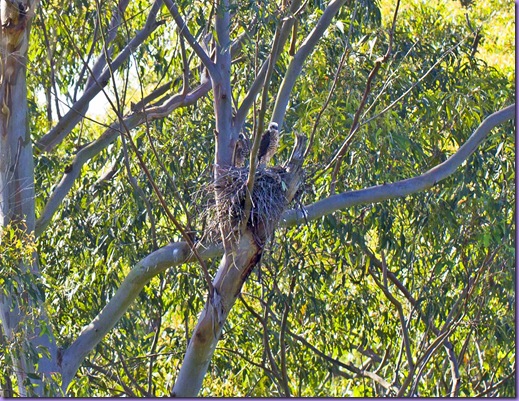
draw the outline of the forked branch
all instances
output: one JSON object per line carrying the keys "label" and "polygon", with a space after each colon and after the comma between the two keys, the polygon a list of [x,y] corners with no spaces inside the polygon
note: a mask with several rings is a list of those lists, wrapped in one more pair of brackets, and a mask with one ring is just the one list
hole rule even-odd
{"label": "forked branch", "polygon": [[[83,331],[76,340],[64,353],[62,366],[64,390],[68,386],[85,356],[95,347],[122,316],[149,280],[169,267],[178,266],[195,260],[187,243],[180,242],[174,244],[170,244],[152,253],[138,263],[129,273],[114,296],[99,314]],[[306,217],[300,210],[292,210],[285,212],[279,226],[294,226],[306,220],[313,220],[336,211],[356,205],[378,202],[385,200],[408,195],[428,188],[453,173],[459,165],[469,157],[493,128],[515,117],[515,104],[488,116],[464,145],[446,161],[421,176],[412,178],[391,184],[383,185],[333,196],[306,207]],[[223,252],[222,246],[213,246],[206,249],[199,245],[199,254],[204,259],[221,256]],[[449,332],[440,336],[434,347],[446,343]],[[379,376],[373,376],[366,372],[362,372],[377,381]],[[224,277],[223,273],[220,278]]]}

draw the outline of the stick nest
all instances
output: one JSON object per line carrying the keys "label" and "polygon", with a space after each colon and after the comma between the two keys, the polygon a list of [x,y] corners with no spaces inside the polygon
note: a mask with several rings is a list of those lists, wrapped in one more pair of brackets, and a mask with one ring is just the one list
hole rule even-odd
{"label": "stick nest", "polygon": [[[216,242],[220,239],[219,222],[232,228],[230,235],[238,235],[245,215],[244,208],[247,189],[248,168],[237,168],[233,167],[226,170],[217,181],[206,185],[203,191],[205,199],[205,209],[202,213],[207,223],[204,236],[212,242]],[[287,200],[285,194],[287,187],[285,181],[288,172],[282,167],[277,166],[271,168],[257,169],[252,196],[252,205],[250,217],[247,224],[257,239],[263,243],[273,232],[278,221],[287,205]],[[215,200],[215,193],[217,189],[221,194],[221,204],[217,206]]]}

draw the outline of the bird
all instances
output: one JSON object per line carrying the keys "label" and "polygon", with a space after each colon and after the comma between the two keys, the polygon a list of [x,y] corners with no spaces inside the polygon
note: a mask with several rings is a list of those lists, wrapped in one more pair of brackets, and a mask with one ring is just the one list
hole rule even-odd
{"label": "bird", "polygon": [[246,159],[249,155],[250,151],[250,140],[243,133],[239,133],[238,139],[236,143],[234,155],[234,166],[240,168],[245,166]]}
{"label": "bird", "polygon": [[277,150],[279,145],[279,137],[278,124],[275,122],[271,122],[269,125],[267,130],[262,135],[258,153],[258,159],[260,167],[265,167],[269,162]]}

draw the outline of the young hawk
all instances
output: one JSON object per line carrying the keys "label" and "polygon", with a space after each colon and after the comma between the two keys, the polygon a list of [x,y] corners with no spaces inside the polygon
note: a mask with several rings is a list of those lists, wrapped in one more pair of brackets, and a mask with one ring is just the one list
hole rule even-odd
{"label": "young hawk", "polygon": [[250,140],[242,133],[240,133],[238,140],[236,144],[234,155],[234,166],[240,168],[245,166],[246,159],[249,157],[250,149]]}
{"label": "young hawk", "polygon": [[258,153],[258,159],[260,167],[264,167],[268,164],[270,160],[277,150],[279,145],[279,139],[278,124],[275,122],[271,122],[268,128],[262,136]]}

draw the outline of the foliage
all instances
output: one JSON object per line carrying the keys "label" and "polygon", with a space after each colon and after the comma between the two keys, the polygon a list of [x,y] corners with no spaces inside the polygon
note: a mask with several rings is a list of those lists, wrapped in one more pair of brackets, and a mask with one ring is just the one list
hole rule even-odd
{"label": "foliage", "polygon": [[[445,331],[459,363],[460,396],[515,396],[515,209],[513,123],[498,127],[457,172],[425,192],[382,203],[361,205],[290,228],[280,228],[265,250],[260,268],[249,278],[229,318],[204,383],[200,396],[265,396],[366,397],[396,394],[361,372],[372,372],[398,388],[410,377],[408,391],[415,389],[420,396],[449,396],[453,383],[447,351],[436,343]],[[58,344],[66,348],[110,300],[132,267],[150,252],[182,238],[164,212],[135,154],[138,150],[172,213],[196,239],[204,236],[204,199],[198,192],[210,183],[214,142],[213,104],[210,95],[163,118],[130,131],[137,148],[131,149],[126,133],[82,167],[81,175],[38,241],[10,227],[2,229],[0,287],[6,291],[10,261],[38,256],[52,328]],[[479,2],[467,9],[446,2],[429,3],[413,1],[403,6],[398,16],[392,54],[375,79],[359,124],[338,173],[337,192],[356,190],[415,176],[441,163],[465,142],[484,116],[513,102],[515,86],[505,55],[492,65],[490,47],[474,48],[474,33],[464,18],[464,10],[482,27],[483,43],[492,39],[491,16]],[[392,5],[365,0],[345,5],[308,60],[293,92],[285,119],[277,164],[289,158],[295,132],[316,133],[306,160],[307,178],[301,204],[310,204],[331,195],[332,169],[326,168],[345,141],[375,62],[387,51]],[[125,315],[86,359],[69,390],[71,396],[169,396],[186,348],[207,294],[202,270],[194,263],[167,270],[151,280]],[[34,68],[28,78],[32,136],[37,141],[65,114],[85,88],[93,55],[102,53],[113,12],[110,1],[61,3],[44,0],[32,31],[29,61]],[[158,17],[163,23],[114,76],[105,93],[125,116],[143,96],[168,83],[172,94],[182,89],[181,45],[171,16],[164,7]],[[246,32],[241,53],[233,64],[232,83],[236,102],[241,102],[270,48],[277,22],[275,3],[238,1],[231,31],[233,39]],[[35,171],[37,216],[80,148],[99,137],[118,113],[94,109],[51,154],[37,151]],[[111,46],[115,55],[144,24],[150,2],[131,1]],[[178,2],[190,30],[200,39],[205,36],[211,7],[203,2]],[[302,12],[295,42],[300,45],[324,10],[325,2],[311,1]],[[292,57],[287,50],[280,57],[273,74],[268,111]],[[189,85],[196,86],[202,74],[196,57],[189,57]],[[244,132],[253,132],[255,112],[245,122]],[[506,16],[506,6],[494,1],[495,12]],[[209,260],[210,275],[215,274],[219,260]],[[505,43],[495,53],[514,54]],[[7,365],[9,352],[1,352],[0,365]],[[248,28],[260,21],[256,32]]]}

